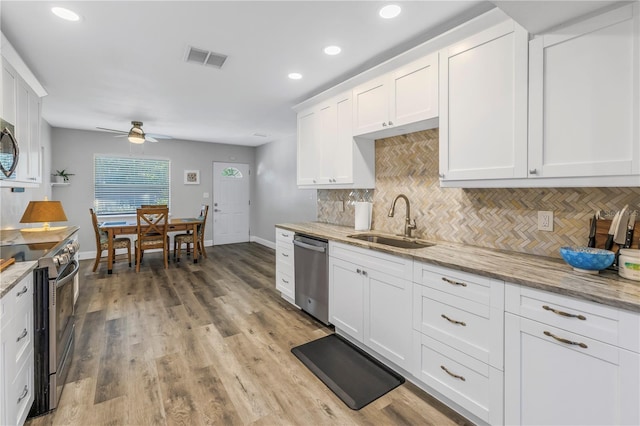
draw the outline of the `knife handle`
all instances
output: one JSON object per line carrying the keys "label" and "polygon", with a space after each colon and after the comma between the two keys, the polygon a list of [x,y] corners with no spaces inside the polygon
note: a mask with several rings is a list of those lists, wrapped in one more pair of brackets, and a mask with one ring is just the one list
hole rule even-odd
{"label": "knife handle", "polygon": [[607,239],[605,243],[604,248],[606,250],[611,250],[611,249],[613,246],[613,235],[608,235]]}
{"label": "knife handle", "polygon": [[595,248],[596,245],[595,236],[591,237],[590,237],[588,241],[588,245],[587,246],[591,248]]}
{"label": "knife handle", "polygon": [[632,229],[627,230],[625,241],[623,248],[627,248],[631,247],[634,231],[633,227]]}

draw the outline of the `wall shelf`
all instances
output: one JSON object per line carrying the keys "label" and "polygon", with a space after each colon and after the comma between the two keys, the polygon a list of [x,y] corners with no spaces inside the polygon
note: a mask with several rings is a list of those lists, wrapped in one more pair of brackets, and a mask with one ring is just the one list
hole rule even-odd
{"label": "wall shelf", "polygon": [[69,183],[63,183],[53,182],[49,184],[53,187],[56,186],[68,186],[71,184]]}

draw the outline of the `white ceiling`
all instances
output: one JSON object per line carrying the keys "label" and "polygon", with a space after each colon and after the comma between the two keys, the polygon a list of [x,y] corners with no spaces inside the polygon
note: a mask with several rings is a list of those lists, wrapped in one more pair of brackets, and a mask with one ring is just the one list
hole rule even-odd
{"label": "white ceiling", "polygon": [[[48,92],[43,102],[43,118],[54,127],[94,130],[98,127],[129,130],[131,120],[143,121],[145,132],[170,135],[177,139],[227,143],[255,146],[296,133],[295,115],[292,106],[457,24],[495,6],[485,1],[400,1],[403,11],[396,19],[382,20],[377,11],[388,2],[372,1],[137,1],[84,1],[68,2],[3,0],[0,6],[1,30]],[[229,56],[221,70],[183,62],[188,45]],[[75,11],[83,18],[76,23],[60,20],[49,11],[52,6],[65,6]],[[321,51],[329,44],[337,44],[343,48],[341,55],[330,57]],[[289,80],[286,75],[294,70],[303,74],[303,80]],[[253,133],[263,133],[269,137],[256,137]]]}

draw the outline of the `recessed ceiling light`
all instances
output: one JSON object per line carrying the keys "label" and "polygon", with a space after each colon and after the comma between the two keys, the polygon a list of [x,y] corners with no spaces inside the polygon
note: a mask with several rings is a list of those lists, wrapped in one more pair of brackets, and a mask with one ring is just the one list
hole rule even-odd
{"label": "recessed ceiling light", "polygon": [[338,46],[332,45],[334,46],[328,46],[324,48],[324,53],[328,55],[336,55],[340,53],[341,52],[341,48]]}
{"label": "recessed ceiling light", "polygon": [[295,80],[298,80],[302,78],[302,74],[295,72],[288,74],[288,78]]}
{"label": "recessed ceiling light", "polygon": [[74,12],[68,9],[59,7],[53,7],[51,10],[55,15],[63,19],[70,21],[78,21],[80,18],[80,16]]}
{"label": "recessed ceiling light", "polygon": [[387,19],[395,18],[396,17],[400,14],[401,10],[400,6],[392,4],[390,5],[384,6],[384,7],[380,9],[379,14],[382,18]]}

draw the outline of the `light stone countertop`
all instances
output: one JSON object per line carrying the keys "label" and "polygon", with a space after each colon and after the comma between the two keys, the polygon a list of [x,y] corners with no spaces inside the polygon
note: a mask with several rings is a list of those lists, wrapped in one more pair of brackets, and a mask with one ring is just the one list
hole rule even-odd
{"label": "light stone countertop", "polygon": [[349,238],[346,236],[361,233],[378,233],[373,230],[368,232],[356,231],[349,227],[316,222],[276,224],[276,227],[339,242],[410,258],[420,261],[476,274],[509,282],[595,302],[640,313],[640,282],[622,278],[614,271],[606,270],[594,275],[576,272],[561,259],[482,248],[442,241],[430,241],[436,245],[420,249],[403,249]]}
{"label": "light stone countertop", "polygon": [[9,266],[0,273],[0,298],[5,296],[13,287],[34,270],[37,267],[38,261],[28,261],[26,262],[18,262]]}

